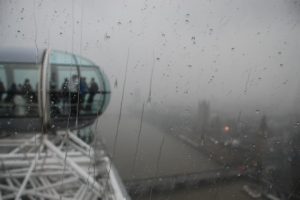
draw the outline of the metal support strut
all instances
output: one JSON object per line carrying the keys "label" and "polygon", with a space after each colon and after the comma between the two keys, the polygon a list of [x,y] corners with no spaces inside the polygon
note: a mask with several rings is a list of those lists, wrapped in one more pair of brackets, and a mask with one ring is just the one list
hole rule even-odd
{"label": "metal support strut", "polygon": [[47,136],[39,134],[29,136],[28,134],[13,136],[0,140],[0,200],[6,200],[13,199],[18,200],[27,197],[24,199],[63,199],[67,200],[76,199],[89,199],[93,200],[102,199],[129,199],[118,177],[116,170],[110,168],[111,164],[109,158],[102,153],[97,154],[97,163],[95,160],[95,153],[91,146],[85,143],[73,133],[68,130],[63,132],[58,132],[56,136]]}

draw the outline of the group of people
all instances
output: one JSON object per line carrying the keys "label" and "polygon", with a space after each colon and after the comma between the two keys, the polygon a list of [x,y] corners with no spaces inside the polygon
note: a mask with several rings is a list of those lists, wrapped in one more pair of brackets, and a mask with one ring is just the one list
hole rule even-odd
{"label": "group of people", "polygon": [[[78,110],[84,110],[89,111],[91,110],[95,95],[98,93],[99,87],[94,78],[91,78],[90,83],[88,84],[85,77],[78,78],[78,75],[74,75],[69,79],[65,78],[61,86],[60,91],[55,84],[55,80],[50,82],[50,100],[51,104],[52,112],[59,113],[62,111],[58,105],[61,101],[63,106],[62,110],[66,110],[66,105],[70,105],[71,109],[71,115],[76,115]],[[11,103],[15,107],[14,99],[16,95],[21,95],[24,99],[26,101],[27,105],[33,103],[37,103],[37,90],[34,91],[31,85],[30,80],[26,78],[23,84],[12,83],[8,89],[5,88],[5,85],[1,79],[0,82],[0,102]],[[3,95],[6,94],[6,96]]]}
{"label": "group of people", "polygon": [[[96,95],[99,89],[98,85],[95,80],[94,78],[91,78],[90,84],[88,84],[85,77],[80,77],[80,79],[79,80],[77,75],[73,75],[70,80],[67,78],[65,78],[63,84],[62,82],[61,91],[61,95],[62,99],[63,109],[65,109],[65,105],[70,103],[71,105],[71,115],[76,115],[78,110],[84,110],[89,111],[91,110],[95,95]],[[89,93],[85,107],[84,105],[87,93],[88,95]]]}
{"label": "group of people", "polygon": [[[27,103],[37,102],[37,97],[36,92],[34,92],[30,83],[30,80],[26,78],[23,84],[20,84],[12,83],[9,89],[7,91],[4,84],[0,79],[0,102],[4,102],[3,101],[7,103],[12,102],[13,104],[13,100],[15,96],[15,95],[19,94],[23,96],[25,99]],[[7,94],[5,98],[6,99],[3,99],[3,95],[6,93]]]}

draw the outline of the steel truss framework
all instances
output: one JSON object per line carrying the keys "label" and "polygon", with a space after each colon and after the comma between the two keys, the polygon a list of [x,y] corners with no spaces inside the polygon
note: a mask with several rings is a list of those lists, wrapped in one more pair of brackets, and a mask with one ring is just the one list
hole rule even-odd
{"label": "steel truss framework", "polygon": [[69,130],[62,132],[58,132],[55,136],[39,134],[31,135],[26,134],[13,136],[0,140],[0,200],[21,199],[60,199],[65,200],[78,199],[76,200],[87,199],[95,200],[102,199],[129,199],[115,169],[103,150],[97,151],[96,155],[92,147],[84,142]]}

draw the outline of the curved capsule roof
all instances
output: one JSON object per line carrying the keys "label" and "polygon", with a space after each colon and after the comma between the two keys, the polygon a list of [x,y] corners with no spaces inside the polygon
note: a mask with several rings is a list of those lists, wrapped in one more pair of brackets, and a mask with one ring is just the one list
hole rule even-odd
{"label": "curved capsule roof", "polygon": [[[19,48],[10,47],[6,48],[0,48],[0,63],[15,63],[36,64],[40,64],[43,62],[43,58],[45,53],[45,49],[37,48]],[[70,66],[75,65],[80,67],[84,67],[91,66],[98,67],[95,63],[88,59],[81,56],[75,54],[57,50],[51,50],[50,54],[49,63],[55,65],[66,65]],[[109,87],[109,81],[101,69],[100,71],[102,78],[108,87]]]}
{"label": "curved capsule roof", "polygon": [[[15,48],[12,47],[8,48],[0,48],[0,62],[5,63],[35,63],[37,64],[42,63],[45,49],[27,48]],[[96,64],[90,60],[83,57],[75,54],[57,50],[52,50],[50,54],[50,64],[74,65],[87,66],[96,66]]]}
{"label": "curved capsule roof", "polygon": [[0,48],[0,62],[5,63],[42,63],[43,56],[44,52],[44,49],[28,48],[13,48],[9,47],[11,48]]}
{"label": "curved capsule roof", "polygon": [[53,64],[71,65],[89,66],[96,66],[96,64],[89,60],[78,55],[61,51],[56,50],[52,50],[50,54],[50,63]]}

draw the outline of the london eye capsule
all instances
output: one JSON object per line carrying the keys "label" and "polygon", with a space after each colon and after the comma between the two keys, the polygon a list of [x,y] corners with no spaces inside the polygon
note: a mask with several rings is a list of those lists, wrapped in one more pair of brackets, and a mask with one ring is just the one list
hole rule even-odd
{"label": "london eye capsule", "polygon": [[76,128],[92,124],[98,116],[102,114],[107,107],[110,99],[110,88],[108,80],[106,76],[95,63],[81,56],[61,51],[45,49],[45,50],[13,48],[0,49],[0,130],[7,132],[26,132],[41,131],[44,127],[57,129],[72,128]]}

